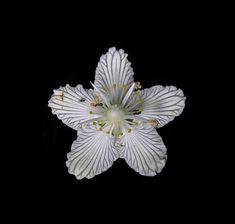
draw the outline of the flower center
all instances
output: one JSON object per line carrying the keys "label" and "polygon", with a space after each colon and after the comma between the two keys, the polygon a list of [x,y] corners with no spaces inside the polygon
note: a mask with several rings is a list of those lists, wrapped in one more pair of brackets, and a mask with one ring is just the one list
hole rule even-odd
{"label": "flower center", "polygon": [[[97,93],[97,98],[95,102],[91,102],[90,106],[94,107],[94,111],[91,109],[90,113],[93,117],[96,113],[99,117],[94,118],[93,125],[98,129],[96,130],[102,131],[109,135],[114,136],[114,142],[116,142],[116,139],[123,136],[127,133],[129,133],[140,123],[139,118],[134,115],[141,114],[141,107],[143,103],[141,98],[139,92],[133,93],[134,89],[138,90],[140,87],[140,83],[133,83],[127,91],[119,96],[116,96],[115,104],[110,98],[110,94],[105,94],[96,87],[96,86],[92,84]],[[114,85],[113,88],[116,89],[117,85]]]}
{"label": "flower center", "polygon": [[119,125],[123,122],[125,115],[123,111],[124,110],[122,110],[115,105],[116,106],[112,106],[107,112],[106,117],[107,115],[107,120],[110,124]]}

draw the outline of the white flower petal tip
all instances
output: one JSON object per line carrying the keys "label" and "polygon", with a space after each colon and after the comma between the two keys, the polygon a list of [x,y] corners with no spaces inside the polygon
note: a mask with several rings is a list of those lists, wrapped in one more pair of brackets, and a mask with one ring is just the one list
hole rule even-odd
{"label": "white flower petal tip", "polygon": [[73,142],[71,150],[67,155],[68,160],[66,162],[67,167],[70,174],[74,174],[78,180],[79,179],[87,178],[89,179],[105,171],[112,166],[113,162],[119,157],[118,151],[113,147],[112,143],[113,139],[109,137],[105,132],[99,131],[93,126],[84,126],[80,132],[76,140]]}
{"label": "white flower petal tip", "polygon": [[154,176],[158,173],[160,173],[165,165],[167,158],[167,151],[165,146],[161,138],[158,134],[156,130],[151,125],[147,124],[142,124],[137,127],[130,132],[121,139],[121,144],[124,148],[119,151],[121,152],[120,157],[125,159],[128,165],[137,172],[145,176]]}
{"label": "white flower petal tip", "polygon": [[160,85],[158,86],[154,86],[148,89],[145,89],[141,91],[141,96],[143,100],[143,110],[141,114],[137,115],[140,118],[147,120],[155,119],[158,123],[157,128],[159,128],[163,126],[181,114],[185,106],[185,102],[186,98],[182,90],[178,89],[174,86],[168,86],[164,87]]}
{"label": "white flower petal tip", "polygon": [[141,86],[140,82],[134,82],[134,73],[130,63],[127,58],[128,55],[122,49],[118,50],[112,46],[105,55],[102,55],[96,69],[94,84],[91,83],[93,89],[84,89],[81,84],[74,87],[67,85],[58,89],[54,90],[51,98],[48,102],[48,106],[52,108],[52,113],[56,115],[63,123],[77,131],[77,139],[73,142],[71,150],[67,155],[66,165],[69,173],[75,175],[78,180],[85,178],[89,179],[109,169],[118,158],[123,158],[130,167],[141,175],[148,176],[154,176],[162,171],[166,163],[167,157],[167,150],[161,138],[157,133],[156,128],[160,128],[181,114],[185,106],[186,97],[184,96],[183,91],[173,86],[154,86],[148,89],[141,90]]}

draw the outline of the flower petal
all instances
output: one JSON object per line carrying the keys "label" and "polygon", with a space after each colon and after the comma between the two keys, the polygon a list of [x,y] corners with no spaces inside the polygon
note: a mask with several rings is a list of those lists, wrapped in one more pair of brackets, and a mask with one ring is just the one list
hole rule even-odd
{"label": "flower petal", "polygon": [[123,148],[120,149],[120,158],[124,158],[130,167],[142,175],[149,176],[153,176],[157,174],[155,172],[160,173],[165,165],[167,157],[166,152],[167,154],[166,148],[161,138],[153,127],[147,124],[141,124],[130,132],[131,133],[126,133],[120,141]]}
{"label": "flower petal", "polygon": [[157,126],[158,128],[163,126],[174,119],[175,117],[180,115],[184,109],[186,97],[184,97],[183,91],[173,86],[168,86],[164,87],[159,85],[158,86],[154,86],[148,89],[145,89],[141,91],[141,96],[143,104],[142,107],[143,112],[140,114],[136,116],[150,121],[156,119],[157,121]]}
{"label": "flower petal", "polygon": [[105,171],[112,166],[113,162],[119,157],[118,151],[114,148],[113,143],[113,139],[103,131],[98,131],[94,126],[85,126],[78,131],[78,135],[77,140],[74,141],[72,145],[71,152],[68,153],[68,159],[66,163],[70,174],[74,174],[78,179],[87,178],[89,179]]}
{"label": "flower petal", "polygon": [[95,98],[94,91],[90,89],[86,91],[80,84],[75,87],[71,87],[67,84],[66,87],[61,87],[55,91],[48,103],[48,106],[52,108],[52,113],[57,115],[58,118],[62,120],[63,123],[76,130],[79,128],[82,123],[87,122],[96,118],[99,117],[98,112],[96,107],[91,106],[91,102],[95,102]]}
{"label": "flower petal", "polygon": [[100,89],[103,93],[108,94],[110,99],[110,103],[119,103],[132,84],[134,80],[133,75],[133,70],[131,67],[131,63],[127,60],[127,56],[121,48],[118,52],[114,46],[113,48],[108,49],[110,50],[106,54],[101,56],[100,60],[96,69],[95,80],[95,86]]}

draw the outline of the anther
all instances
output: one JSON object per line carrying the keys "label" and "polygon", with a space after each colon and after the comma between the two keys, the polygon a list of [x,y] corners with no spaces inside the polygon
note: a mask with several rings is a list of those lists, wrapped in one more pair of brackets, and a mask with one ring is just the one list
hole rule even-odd
{"label": "anther", "polygon": [[158,125],[158,121],[155,119],[151,119],[153,120],[149,120],[150,125],[152,125],[155,129]]}
{"label": "anther", "polygon": [[117,134],[119,135],[117,136],[122,136],[124,134],[121,132]]}
{"label": "anther", "polygon": [[135,82],[135,88],[136,90],[141,89],[141,85],[140,82]]}

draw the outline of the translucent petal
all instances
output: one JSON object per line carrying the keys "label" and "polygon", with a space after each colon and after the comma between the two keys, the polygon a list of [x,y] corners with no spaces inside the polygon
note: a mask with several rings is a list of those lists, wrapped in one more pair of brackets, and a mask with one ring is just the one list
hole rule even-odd
{"label": "translucent petal", "polygon": [[114,149],[113,142],[113,138],[108,135],[102,131],[98,131],[95,127],[89,125],[84,127],[78,131],[78,135],[77,139],[73,142],[71,151],[68,155],[68,159],[66,163],[70,174],[74,174],[78,179],[87,178],[91,178],[105,171],[112,166],[113,162],[119,157],[118,150]]}
{"label": "translucent petal", "polygon": [[180,115],[184,109],[186,97],[184,97],[183,91],[173,86],[168,86],[164,87],[159,85],[158,86],[154,86],[148,89],[145,89],[141,91],[141,96],[143,104],[142,107],[142,113],[136,116],[142,118],[143,118],[150,121],[156,119],[157,123],[157,127],[161,127],[163,126],[174,119],[175,117]]}
{"label": "translucent petal", "polygon": [[142,175],[149,176],[153,176],[162,171],[162,170],[165,165],[166,159],[167,159],[166,148],[161,138],[153,127],[147,124],[141,124],[130,132],[125,134],[120,141],[121,146],[120,153],[120,158],[124,158],[129,166]]}
{"label": "translucent petal", "polygon": [[101,56],[100,60],[96,69],[95,80],[95,86],[101,90],[105,94],[109,95],[110,101],[111,104],[120,103],[126,93],[134,81],[133,76],[133,69],[131,68],[131,64],[127,59],[127,54],[122,50],[117,51],[115,47],[114,47],[109,49],[109,50],[106,54]]}
{"label": "translucent petal", "polygon": [[78,130],[81,124],[85,122],[88,122],[93,119],[99,117],[98,112],[96,107],[91,106],[91,102],[95,102],[95,98],[94,91],[90,89],[91,90],[85,90],[82,85],[78,85],[75,87],[71,87],[68,85],[65,86],[53,91],[54,93],[48,103],[48,106],[52,108],[52,113],[57,115],[58,118],[64,123],[73,129]]}

